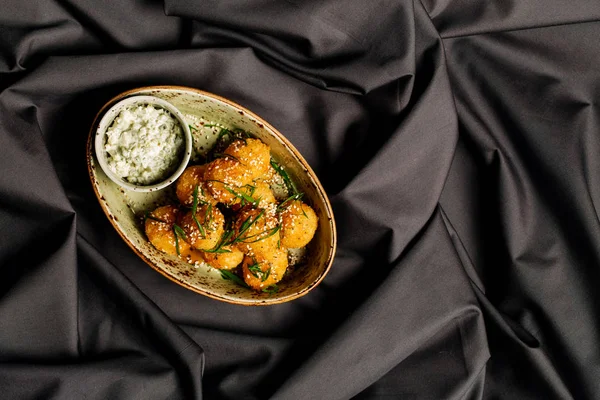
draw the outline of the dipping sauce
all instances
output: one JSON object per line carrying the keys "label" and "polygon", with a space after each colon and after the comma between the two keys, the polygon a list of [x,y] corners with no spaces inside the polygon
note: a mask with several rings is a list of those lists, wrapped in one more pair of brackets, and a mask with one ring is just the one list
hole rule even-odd
{"label": "dipping sauce", "polygon": [[138,185],[150,185],[161,181],[167,178],[177,169],[185,148],[185,141],[182,127],[176,118],[167,110],[158,106],[143,104],[122,109],[106,132],[105,150],[107,154],[106,160],[109,168],[118,176],[130,183]]}

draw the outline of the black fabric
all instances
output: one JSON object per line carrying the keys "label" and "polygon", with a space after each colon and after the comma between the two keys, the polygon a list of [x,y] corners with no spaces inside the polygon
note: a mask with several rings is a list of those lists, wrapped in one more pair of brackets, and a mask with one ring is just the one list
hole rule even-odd
{"label": "black fabric", "polygon": [[[0,22],[0,398],[18,399],[600,399],[600,221],[597,211],[600,200],[600,4],[597,0],[452,1],[345,0],[225,1],[157,0],[105,2],[86,0],[3,1]],[[267,119],[295,144],[319,176],[334,206],[340,244],[330,275],[307,296],[282,305],[250,308],[221,303],[185,290],[153,271],[127,247],[105,218],[93,194],[85,165],[85,142],[94,115],[107,100],[126,89],[156,84],[190,86],[231,98]]]}

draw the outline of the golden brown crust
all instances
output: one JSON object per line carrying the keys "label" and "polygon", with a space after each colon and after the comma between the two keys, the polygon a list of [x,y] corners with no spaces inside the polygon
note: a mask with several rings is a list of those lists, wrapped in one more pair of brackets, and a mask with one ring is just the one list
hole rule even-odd
{"label": "golden brown crust", "polygon": [[234,226],[235,230],[235,235],[238,247],[247,255],[262,255],[271,253],[280,246],[280,240],[278,222],[274,206],[270,209],[265,209],[245,207],[236,215]]}
{"label": "golden brown crust", "polygon": [[234,203],[237,198],[232,192],[238,190],[242,187],[252,182],[252,176],[249,170],[243,166],[240,162],[232,158],[226,157],[214,160],[206,165],[206,169],[204,175],[205,184],[211,196],[215,198],[218,202],[229,204]]}
{"label": "golden brown crust", "polygon": [[171,205],[167,205],[158,208],[151,212],[145,222],[145,232],[151,244],[160,251],[173,255],[177,255],[177,247],[179,247],[179,253],[186,252],[189,248],[189,244],[179,237],[176,243],[175,239],[174,226],[179,220],[181,212],[178,207]]}
{"label": "golden brown crust", "polygon": [[205,188],[204,179],[204,174],[206,169],[206,165],[196,165],[186,168],[186,169],[179,178],[176,183],[176,195],[182,205],[189,207],[193,206],[194,191],[197,185],[198,187],[198,199],[200,203],[207,203],[216,204],[217,202],[209,193]]}
{"label": "golden brown crust", "polygon": [[209,205],[200,205],[196,211],[196,221],[193,217],[192,211],[190,211],[181,218],[181,227],[185,233],[187,242],[196,249],[201,250],[209,250],[217,245],[224,231],[224,216],[217,208]]}
{"label": "golden brown crust", "polygon": [[284,247],[293,248],[301,248],[307,245],[312,239],[318,227],[318,217],[312,208],[299,200],[295,200],[287,204],[281,215],[281,243]]}
{"label": "golden brown crust", "polygon": [[284,277],[288,264],[287,251],[283,248],[274,250],[271,254],[266,255],[248,256],[244,257],[242,265],[242,276],[247,285],[256,290],[262,290],[279,282]]}
{"label": "golden brown crust", "polygon": [[230,252],[218,253],[203,252],[204,259],[209,265],[217,269],[223,269],[230,270],[236,268],[242,261],[244,257],[244,253],[240,251],[237,247],[233,246],[224,246],[223,249]]}
{"label": "golden brown crust", "polygon": [[251,181],[264,176],[268,173],[270,165],[270,147],[258,139],[248,138],[243,140],[239,139],[234,141],[225,149],[224,153],[234,157],[245,167],[251,172]]}
{"label": "golden brown crust", "polygon": [[[190,263],[198,265],[204,262],[217,269],[232,270],[241,266],[240,271],[245,282],[255,290],[264,290],[282,280],[288,266],[288,248],[302,248],[311,241],[317,229],[318,219],[313,209],[299,200],[289,200],[279,205],[269,184],[280,184],[274,181],[277,173],[270,163],[270,147],[257,139],[249,138],[235,141],[228,146],[222,156],[205,165],[189,166],[176,183],[176,194],[181,204],[189,208],[193,207],[196,188],[198,202],[194,211],[182,211],[176,206],[161,207],[153,212],[160,221],[146,221],[146,232],[151,243],[160,250],[173,255],[177,254],[174,229],[180,227],[182,232],[178,241],[180,257]],[[223,203],[233,215],[229,230],[225,233],[225,218],[217,206]]]}

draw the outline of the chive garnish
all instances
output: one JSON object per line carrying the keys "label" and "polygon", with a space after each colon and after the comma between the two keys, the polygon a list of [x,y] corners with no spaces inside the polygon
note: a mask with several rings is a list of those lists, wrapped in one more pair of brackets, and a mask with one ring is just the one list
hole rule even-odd
{"label": "chive garnish", "polygon": [[218,137],[217,136],[217,141],[218,141],[224,136],[231,133],[228,129],[221,127]]}
{"label": "chive garnish", "polygon": [[[214,182],[222,184],[225,190],[226,190],[232,194],[236,197],[240,198],[242,201],[242,205],[245,205],[244,201],[248,203],[252,204],[255,206],[258,204],[256,200],[250,196],[244,193],[240,192],[238,192],[232,188],[228,186],[225,182],[218,180],[212,180],[208,179],[210,180],[206,180],[206,182]],[[254,186],[248,185],[244,185],[253,188],[252,193],[254,192],[255,188]]]}
{"label": "chive garnish", "polygon": [[247,204],[251,204],[255,206],[257,205],[257,201],[255,199],[248,195],[244,193],[240,192],[238,192],[227,186],[225,186],[225,189],[232,194],[237,197],[241,199],[242,206],[246,205]]}
{"label": "chive garnish", "polygon": [[239,285],[246,288],[250,288],[249,287],[240,277],[233,273],[227,270],[220,270],[221,275],[223,279],[228,280],[230,280]]}
{"label": "chive garnish", "polygon": [[271,270],[271,268],[270,268],[265,272],[263,272],[263,275],[261,279],[261,282],[265,282],[268,278],[270,274]]}
{"label": "chive garnish", "polygon": [[181,227],[176,224],[174,224],[173,227],[175,232],[185,240],[187,240],[185,232]]}
{"label": "chive garnish", "polygon": [[204,251],[204,252],[211,253],[228,253],[232,251],[223,248],[223,246],[227,245],[230,239],[233,235],[233,231],[230,226],[231,222],[228,222],[228,224],[225,229],[219,241],[215,246],[213,249],[205,250]]}
{"label": "chive garnish", "polygon": [[302,211],[304,217],[308,219],[308,216],[304,210],[303,206],[301,203],[300,207]]}
{"label": "chive garnish", "polygon": [[180,255],[180,251],[179,244],[178,236],[177,232],[173,226],[173,231],[175,240],[176,252],[178,256]]}
{"label": "chive garnish", "polygon": [[[222,247],[232,245],[238,243],[248,243],[244,241],[247,237],[241,236],[264,214],[264,210],[260,210],[262,211],[253,219],[251,215],[243,222],[240,228],[238,235],[234,237],[234,230],[229,227],[226,228],[224,232],[216,246],[212,249],[203,251],[210,253],[225,253],[231,251]],[[252,238],[258,235],[252,235],[247,238]]]}
{"label": "chive garnish", "polygon": [[198,131],[198,129],[194,126],[190,124],[188,124],[190,130]]}
{"label": "chive garnish", "polygon": [[225,186],[226,186],[226,183],[222,181],[218,180],[211,179],[207,179],[205,182],[214,182],[222,184]]}
{"label": "chive garnish", "polygon": [[185,233],[182,228],[175,224],[173,224],[173,230],[175,241],[176,248],[176,252],[179,257],[180,253],[179,240],[179,236],[185,240],[186,240],[186,236]]}
{"label": "chive garnish", "polygon": [[301,199],[302,198],[304,194],[302,193],[297,193],[295,194],[290,196],[276,207],[278,212],[283,210],[290,202]]}
{"label": "chive garnish", "polygon": [[275,160],[271,159],[270,164],[283,179],[285,184],[288,189],[288,191],[295,195],[299,193],[288,174],[287,173],[283,167],[278,163]]}
{"label": "chive garnish", "polygon": [[242,242],[245,237],[241,237],[265,212],[264,210],[261,210],[259,214],[253,219],[252,220],[252,216],[249,216],[242,224],[239,231],[238,235],[233,240],[230,244],[234,244],[238,242]]}
{"label": "chive garnish", "polygon": [[196,214],[198,203],[198,185],[196,185],[193,192],[192,218],[193,220],[197,226],[199,231],[200,231],[202,237],[206,237],[206,234],[203,227],[199,222],[197,219]]}
{"label": "chive garnish", "polygon": [[250,190],[250,196],[253,196],[255,192],[256,188],[257,187],[249,184],[247,184],[243,187],[248,187]]}
{"label": "chive garnish", "polygon": [[268,293],[273,294],[278,292],[279,290],[279,289],[277,285],[273,284],[263,289],[262,291]]}
{"label": "chive garnish", "polygon": [[258,262],[254,261],[254,264],[248,266],[248,270],[250,271],[253,276],[260,279],[263,274],[264,276],[264,274]]}
{"label": "chive garnish", "polygon": [[[265,231],[258,234],[247,236],[243,238],[245,240],[240,240],[241,243],[254,243],[267,238],[273,235],[278,232],[280,228],[280,224],[275,227]],[[256,238],[254,237],[258,237],[260,238],[253,240],[249,241],[246,239]],[[267,236],[261,237],[260,236],[266,233],[268,232]]]}

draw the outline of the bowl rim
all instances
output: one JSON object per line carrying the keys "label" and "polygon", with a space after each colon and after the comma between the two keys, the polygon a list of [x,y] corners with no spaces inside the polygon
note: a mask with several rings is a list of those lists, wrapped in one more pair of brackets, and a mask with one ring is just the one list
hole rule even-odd
{"label": "bowl rim", "polygon": [[[122,98],[114,103],[110,102],[112,106],[104,112],[101,119],[97,122],[95,131],[94,149],[96,157],[100,166],[109,179],[121,187],[136,192],[150,192],[159,190],[164,188],[175,182],[185,169],[191,157],[192,147],[192,138],[190,130],[180,110],[172,104],[160,98],[149,95],[135,95]],[[161,181],[150,185],[140,185],[129,183],[117,175],[109,168],[104,149],[104,140],[108,129],[123,109],[136,104],[146,104],[158,106],[168,111],[177,121],[182,128],[184,139],[184,154],[176,170],[170,175]]]}
{"label": "bowl rim", "polygon": [[[337,230],[334,215],[330,201],[322,185],[313,170],[301,154],[289,140],[273,126],[255,113],[241,105],[221,96],[199,89],[177,85],[154,85],[134,88],[120,93],[107,101],[97,113],[92,123],[86,145],[87,163],[88,172],[92,188],[98,201],[107,218],[117,233],[130,248],[147,264],[162,275],[180,286],[207,297],[226,303],[251,307],[256,306],[267,306],[285,303],[302,297],[320,284],[328,274],[332,266],[337,250]],[[102,196],[95,181],[95,175],[93,162],[94,154],[92,150],[92,139],[94,135],[94,131],[99,122],[99,117],[104,114],[105,110],[122,99],[135,95],[141,92],[150,92],[156,90],[176,90],[192,92],[215,99],[244,112],[269,129],[300,162],[313,182],[319,195],[323,200],[328,221],[331,232],[330,248],[325,266],[323,270],[317,279],[301,290],[288,296],[271,300],[242,301],[220,296],[197,288],[170,275],[160,268],[142,252],[138,250],[117,225],[116,221],[111,217],[111,213],[106,204],[101,201]]]}

